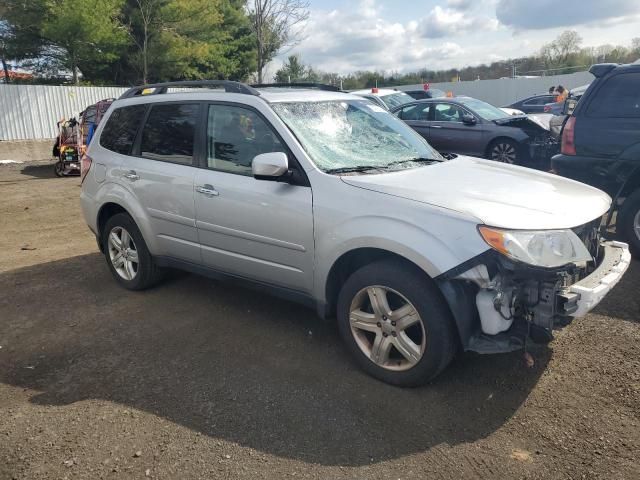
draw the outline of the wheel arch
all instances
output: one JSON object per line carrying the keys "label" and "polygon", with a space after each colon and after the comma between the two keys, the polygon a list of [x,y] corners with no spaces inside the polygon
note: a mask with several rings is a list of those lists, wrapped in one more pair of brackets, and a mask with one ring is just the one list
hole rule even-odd
{"label": "wheel arch", "polygon": [[131,217],[138,227],[149,250],[153,253],[157,250],[154,242],[155,238],[151,226],[149,217],[143,207],[138,201],[136,197],[128,190],[119,185],[111,183],[105,186],[93,200],[96,205],[98,205],[95,216],[96,233],[99,240],[101,237],[104,226],[110,217],[118,213],[126,213]]}
{"label": "wheel arch", "polygon": [[472,326],[468,324],[473,320],[469,318],[466,307],[468,303],[467,292],[461,289],[451,290],[456,286],[446,282],[438,282],[421,267],[410,259],[397,253],[381,248],[361,247],[343,253],[333,264],[329,272],[325,285],[325,303],[320,314],[324,318],[336,316],[337,300],[341,287],[351,274],[366,264],[382,260],[393,260],[403,264],[407,267],[416,270],[435,286],[442,297],[449,310],[460,345],[467,345]]}
{"label": "wheel arch", "polygon": [[106,203],[101,206],[98,212],[97,219],[97,234],[100,239],[103,233],[103,230],[108,220],[113,216],[119,213],[123,213],[127,214],[131,216],[130,212],[118,203],[110,201]]}

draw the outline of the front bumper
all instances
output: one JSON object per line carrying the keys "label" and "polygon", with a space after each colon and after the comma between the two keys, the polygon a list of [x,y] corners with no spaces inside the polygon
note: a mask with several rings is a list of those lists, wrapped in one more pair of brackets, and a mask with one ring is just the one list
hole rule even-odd
{"label": "front bumper", "polygon": [[620,242],[611,241],[601,243],[604,252],[602,260],[599,266],[588,276],[567,288],[566,293],[573,296],[577,308],[569,315],[575,318],[584,316],[596,306],[613,288],[619,281],[630,266],[631,258],[628,245]]}

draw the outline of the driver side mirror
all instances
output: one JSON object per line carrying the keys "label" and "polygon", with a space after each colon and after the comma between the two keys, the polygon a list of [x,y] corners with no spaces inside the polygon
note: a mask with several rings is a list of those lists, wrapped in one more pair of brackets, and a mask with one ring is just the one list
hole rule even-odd
{"label": "driver side mirror", "polygon": [[286,175],[289,171],[288,158],[286,154],[282,152],[270,152],[255,156],[252,162],[252,172],[255,179],[263,180],[277,181]]}
{"label": "driver side mirror", "polygon": [[464,114],[462,118],[462,122],[466,125],[475,125],[477,122],[477,120],[473,115],[469,114]]}

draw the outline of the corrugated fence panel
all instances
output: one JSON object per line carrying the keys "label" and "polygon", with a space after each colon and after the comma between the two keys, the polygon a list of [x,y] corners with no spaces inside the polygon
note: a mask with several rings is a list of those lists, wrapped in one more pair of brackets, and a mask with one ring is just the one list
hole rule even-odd
{"label": "corrugated fence panel", "polygon": [[[531,78],[484,80],[474,81],[435,83],[431,84],[431,88],[437,88],[447,92],[451,91],[456,95],[466,95],[479,99],[497,106],[504,106],[532,95],[548,92],[549,87],[561,85],[570,89],[588,84],[594,79],[593,75],[587,72],[579,72],[571,74]],[[400,90],[411,90],[424,88],[420,85],[400,86],[396,88]]]}
{"label": "corrugated fence panel", "polygon": [[57,134],[57,122],[63,118],[69,118],[76,116],[88,106],[102,99],[119,97],[126,89],[118,87],[80,87],[58,86],[24,85],[0,85],[0,141],[17,140],[32,140],[54,138]]}

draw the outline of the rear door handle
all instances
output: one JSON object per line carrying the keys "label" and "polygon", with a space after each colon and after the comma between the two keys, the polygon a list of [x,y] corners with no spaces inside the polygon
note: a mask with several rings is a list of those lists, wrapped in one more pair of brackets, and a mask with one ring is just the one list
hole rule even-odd
{"label": "rear door handle", "polygon": [[196,187],[196,191],[207,196],[217,196],[220,194],[219,193],[213,186],[209,184],[204,184],[206,185]]}
{"label": "rear door handle", "polygon": [[128,179],[132,181],[136,181],[140,178],[134,170],[131,170],[122,175],[124,176],[123,177]]}
{"label": "rear door handle", "polygon": [[443,127],[439,125],[432,125],[431,128],[435,128],[440,129]]}

